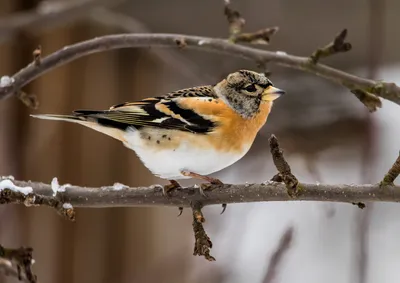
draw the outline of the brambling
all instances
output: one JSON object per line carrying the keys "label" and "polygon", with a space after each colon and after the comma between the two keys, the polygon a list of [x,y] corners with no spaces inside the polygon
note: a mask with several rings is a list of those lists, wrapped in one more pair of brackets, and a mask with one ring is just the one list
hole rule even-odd
{"label": "brambling", "polygon": [[127,147],[134,150],[146,167],[155,175],[161,178],[169,180],[170,184],[165,187],[164,193],[181,186],[176,180],[190,178],[198,178],[214,184],[222,184],[221,180],[206,176],[227,167],[241,159],[249,150],[259,130],[266,122],[274,100],[285,92],[273,86],[271,82],[264,74],[246,70],[241,70],[230,74],[226,78],[214,85],[208,85],[184,89],[169,93],[164,96],[148,98],[135,102],[127,102],[113,106],[108,110],[75,110],[72,115],[30,115],[37,118],[66,121],[80,124],[110,136],[120,141]]}

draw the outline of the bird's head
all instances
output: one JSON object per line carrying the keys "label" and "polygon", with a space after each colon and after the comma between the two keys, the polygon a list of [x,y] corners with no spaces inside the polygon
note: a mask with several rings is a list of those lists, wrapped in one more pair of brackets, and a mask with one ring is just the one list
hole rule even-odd
{"label": "bird's head", "polygon": [[261,103],[271,103],[285,93],[285,92],[273,86],[272,82],[263,74],[247,70],[240,70],[230,74],[220,82],[215,85],[214,88],[216,94],[232,108],[244,117],[249,118],[253,117],[259,110]]}

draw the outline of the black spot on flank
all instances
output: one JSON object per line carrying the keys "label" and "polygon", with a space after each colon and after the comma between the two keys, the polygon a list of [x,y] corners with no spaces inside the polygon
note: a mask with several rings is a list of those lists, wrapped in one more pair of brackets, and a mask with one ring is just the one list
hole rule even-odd
{"label": "black spot on flank", "polygon": [[162,134],[162,138],[166,138],[168,136],[164,134],[163,136]]}
{"label": "black spot on flank", "polygon": [[212,99],[208,99],[209,102],[212,102]]}
{"label": "black spot on flank", "polygon": [[148,136],[148,140],[151,140],[151,136]]}
{"label": "black spot on flank", "polygon": [[161,141],[157,140],[157,144],[160,144],[160,142]]}
{"label": "black spot on flank", "polygon": [[168,136],[168,140],[171,140],[170,136],[169,138]]}

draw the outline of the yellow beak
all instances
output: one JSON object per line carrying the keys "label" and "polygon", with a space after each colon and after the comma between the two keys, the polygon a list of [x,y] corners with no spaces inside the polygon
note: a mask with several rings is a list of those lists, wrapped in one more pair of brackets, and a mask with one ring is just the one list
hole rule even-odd
{"label": "yellow beak", "polygon": [[273,101],[278,98],[282,95],[285,94],[285,91],[282,90],[275,87],[270,86],[266,88],[262,95],[262,100],[265,101]]}

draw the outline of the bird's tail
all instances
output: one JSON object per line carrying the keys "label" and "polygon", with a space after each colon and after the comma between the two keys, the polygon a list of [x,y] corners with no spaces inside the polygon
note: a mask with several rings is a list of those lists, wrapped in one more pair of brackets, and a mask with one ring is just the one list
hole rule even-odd
{"label": "bird's tail", "polygon": [[[81,115],[78,111],[76,115],[65,115],[49,114],[45,114],[29,115],[32,117],[41,119],[52,120],[65,121],[79,124],[87,127],[107,135],[119,140],[125,142],[124,133],[119,129],[105,126],[98,123],[97,119],[88,115]],[[91,111],[93,113],[96,111]]]}
{"label": "bird's tail", "polygon": [[83,122],[89,122],[83,117],[82,117],[71,115],[65,115],[47,114],[40,114],[36,115],[29,115],[32,117],[41,119],[52,120],[58,120],[71,122],[76,123],[83,124]]}

